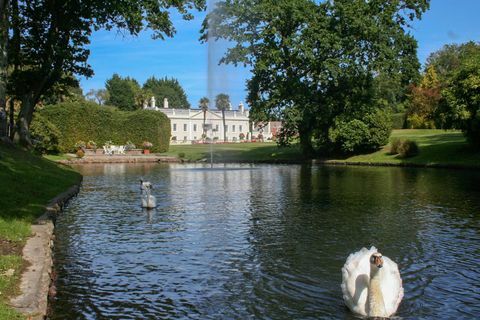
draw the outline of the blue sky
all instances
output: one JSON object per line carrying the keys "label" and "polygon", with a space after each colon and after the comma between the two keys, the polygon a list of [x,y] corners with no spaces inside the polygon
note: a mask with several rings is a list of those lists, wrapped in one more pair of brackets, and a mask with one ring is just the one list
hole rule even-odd
{"label": "blue sky", "polygon": [[[208,65],[208,45],[199,43],[199,32],[205,13],[197,13],[193,21],[184,21],[175,15],[173,18],[177,33],[174,38],[168,38],[164,41],[151,39],[149,34],[145,32],[138,37],[125,36],[114,31],[98,31],[92,36],[90,48],[91,52],[89,62],[96,74],[88,79],[81,78],[81,85],[85,93],[90,89],[97,89],[104,88],[105,82],[114,73],[135,78],[142,84],[151,76],[162,77],[166,76],[177,78],[185,90],[192,107],[196,107],[200,98],[204,96],[212,97],[221,92],[229,93],[233,106],[238,105],[242,100],[245,104],[245,81],[249,76],[248,70],[231,66],[211,66],[209,78]],[[414,36],[418,41],[418,54],[420,62],[424,63],[429,54],[439,49],[445,44],[460,43],[471,41],[480,41],[480,19],[477,15],[480,11],[480,0],[432,0],[430,9],[423,17],[421,21],[415,22],[411,31]],[[223,51],[225,45],[215,45],[217,56]]]}

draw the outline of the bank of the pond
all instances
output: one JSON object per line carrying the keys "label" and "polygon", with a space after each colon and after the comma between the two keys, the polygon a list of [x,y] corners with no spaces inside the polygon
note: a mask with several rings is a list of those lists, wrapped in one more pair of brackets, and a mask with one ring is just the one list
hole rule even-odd
{"label": "bank of the pond", "polygon": [[53,160],[59,163],[68,165],[73,164],[87,164],[110,163],[144,163],[167,162],[180,162],[181,160],[175,157],[153,154],[148,155],[102,155],[86,156],[82,158],[70,157],[58,157],[59,159]]}
{"label": "bank of the pond", "polygon": [[[348,157],[341,159],[314,159],[314,163],[334,165],[398,166],[480,169],[480,152],[471,148],[462,133],[458,131],[430,130],[394,130],[391,138],[403,138],[416,141],[420,149],[420,153],[414,157],[403,159],[389,153],[390,145],[387,145],[380,150],[373,153]],[[210,153],[212,150],[213,162],[241,162],[264,163],[301,163],[305,162],[298,145],[286,148],[280,148],[274,143],[235,143],[233,144],[214,144],[213,146],[201,144],[193,145],[172,145],[166,155],[178,157],[186,161],[210,161]]]}
{"label": "bank of the pond", "polygon": [[[38,230],[32,230],[32,225],[45,211],[47,204],[58,195],[75,185],[79,184],[81,180],[81,175],[68,167],[58,165],[51,161],[33,155],[17,148],[0,142],[0,247],[1,251],[0,258],[0,320],[7,319],[22,319],[26,317],[11,306],[10,298],[21,294],[20,281],[23,271],[27,271],[29,266],[22,258],[22,249],[27,242],[38,234]],[[35,289],[37,283],[29,282],[26,286]],[[66,197],[56,198],[60,203],[64,201]]]}

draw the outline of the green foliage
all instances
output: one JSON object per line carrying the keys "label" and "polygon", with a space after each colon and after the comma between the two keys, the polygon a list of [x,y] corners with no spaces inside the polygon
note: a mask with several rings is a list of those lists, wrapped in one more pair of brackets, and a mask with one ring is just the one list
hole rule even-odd
{"label": "green foliage", "polygon": [[170,135],[170,121],[163,113],[154,111],[144,110],[139,110],[132,112],[123,112],[111,107],[103,107],[91,102],[83,103],[66,103],[47,107],[39,112],[40,114],[56,125],[61,133],[59,144],[60,152],[68,152],[73,150],[76,142],[80,140],[86,141],[91,140],[96,141],[98,146],[103,146],[109,141],[114,144],[122,145],[128,140],[137,145],[141,145],[143,141],[148,140],[153,143],[152,151],[157,152],[164,152],[168,150]]}
{"label": "green foliage", "polygon": [[477,45],[477,50],[472,50],[469,55],[464,58],[448,83],[442,94],[445,100],[439,113],[441,118],[447,127],[451,126],[462,129],[470,142],[480,149],[480,45]]}
{"label": "green foliage", "polygon": [[392,139],[390,145],[390,149],[389,154],[392,155],[398,154],[400,145],[401,145],[403,140],[397,137]]}
{"label": "green foliage", "polygon": [[60,133],[56,126],[54,125],[44,117],[38,114],[37,114],[30,128],[34,149],[37,152],[41,154],[57,154],[59,151],[59,139]]}
{"label": "green foliage", "polygon": [[[101,29],[109,30],[113,29],[135,36],[145,29],[150,29],[153,39],[161,39],[175,35],[175,29],[170,18],[173,13],[178,12],[183,19],[188,20],[193,18],[191,11],[205,9],[205,0],[171,0],[153,1],[149,0],[129,1],[105,1],[101,0],[83,1],[34,1],[20,0],[7,2],[10,6],[3,12],[8,12],[9,29],[5,31],[9,36],[7,49],[9,66],[13,71],[9,75],[9,90],[12,96],[18,97],[22,102],[17,124],[21,142],[30,145],[29,127],[36,105],[65,74],[79,75],[88,77],[92,76],[93,71],[88,63],[90,36],[93,31]],[[121,106],[131,108],[132,104],[128,101]]]}
{"label": "green foliage", "polygon": [[[355,121],[348,126],[347,123],[370,113],[379,105],[387,106],[401,100],[403,93],[395,88],[395,84],[407,85],[418,73],[419,64],[416,54],[416,42],[408,31],[410,21],[420,17],[429,6],[429,0],[369,1],[358,0],[316,1],[305,0],[287,1],[238,1],[229,0],[220,2],[204,21],[202,38],[226,39],[234,44],[227,52],[222,62],[250,64],[253,76],[248,82],[248,99],[253,120],[280,119],[283,123],[279,142],[286,144],[299,137],[304,154],[310,156],[314,154],[312,139],[321,147],[329,141],[328,136],[331,128],[337,125],[336,119],[344,115],[348,116],[341,125],[341,132],[351,130],[364,132],[362,125]],[[386,79],[396,77],[387,88],[374,92],[375,78],[379,75]],[[357,143],[353,141],[344,147],[351,150]]]}
{"label": "green foliage", "polygon": [[107,80],[105,85],[108,93],[108,99],[106,102],[106,104],[118,107],[120,110],[127,111],[132,111],[139,108],[136,97],[140,94],[141,89],[139,83],[134,79],[129,77],[123,78],[118,75],[119,74],[114,74],[111,78]]}
{"label": "green foliage", "polygon": [[147,90],[153,94],[158,104],[163,103],[165,97],[168,99],[169,105],[171,108],[186,109],[190,109],[190,104],[187,99],[187,97],[184,90],[181,86],[177,79],[169,79],[166,77],[162,79],[157,79],[154,77],[148,78],[143,87],[144,90]]}
{"label": "green foliage", "polygon": [[419,148],[416,142],[411,140],[406,139],[408,140],[401,140],[397,150],[398,152],[398,157],[401,158],[406,158],[415,156],[419,154]]}
{"label": "green foliage", "polygon": [[434,122],[432,119],[428,119],[421,115],[417,114],[412,114],[407,117],[407,128],[412,129],[435,129],[436,127]]}
{"label": "green foliage", "polygon": [[365,148],[365,144],[369,139],[369,130],[367,125],[363,121],[356,119],[347,122],[341,121],[337,121],[334,128],[330,128],[329,137],[335,148],[343,153],[351,153],[361,151]]}
{"label": "green foliage", "polygon": [[405,113],[396,113],[391,115],[393,116],[391,117],[392,121],[392,129],[401,129],[405,128],[405,124],[406,118]]}
{"label": "green foliage", "polygon": [[85,151],[84,153],[83,149],[78,149],[76,152],[76,156],[79,158],[83,158],[85,155]]}
{"label": "green foliage", "polygon": [[329,137],[334,149],[346,154],[351,153],[373,151],[386,144],[391,132],[391,125],[390,116],[386,113],[382,111],[377,111],[373,113],[365,115],[362,120],[356,119],[351,120],[337,119],[334,127],[329,130]]}

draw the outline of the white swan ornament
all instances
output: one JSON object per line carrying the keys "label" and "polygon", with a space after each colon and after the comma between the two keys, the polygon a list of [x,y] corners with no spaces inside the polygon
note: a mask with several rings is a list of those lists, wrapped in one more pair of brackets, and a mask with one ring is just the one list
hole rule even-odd
{"label": "white swan ornament", "polygon": [[151,190],[153,189],[153,185],[149,182],[147,181],[143,181],[141,178],[140,182],[141,182],[142,203],[142,207],[145,208],[151,209],[156,207],[156,198],[152,195],[151,194]]}
{"label": "white swan ornament", "polygon": [[350,310],[354,313],[362,316],[373,317],[389,317],[395,313],[403,297],[404,292],[400,275],[397,264],[387,257],[381,255],[373,245],[370,249],[363,248],[358,252],[350,254],[345,264],[342,269],[342,284],[341,286],[345,303]]}

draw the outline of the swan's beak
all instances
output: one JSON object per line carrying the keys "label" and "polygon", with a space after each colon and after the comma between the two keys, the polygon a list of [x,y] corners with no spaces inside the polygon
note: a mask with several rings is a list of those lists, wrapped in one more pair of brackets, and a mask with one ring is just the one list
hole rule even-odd
{"label": "swan's beak", "polygon": [[371,263],[375,265],[376,267],[381,268],[383,267],[383,260],[381,256],[378,256],[374,255],[373,257],[372,255]]}

